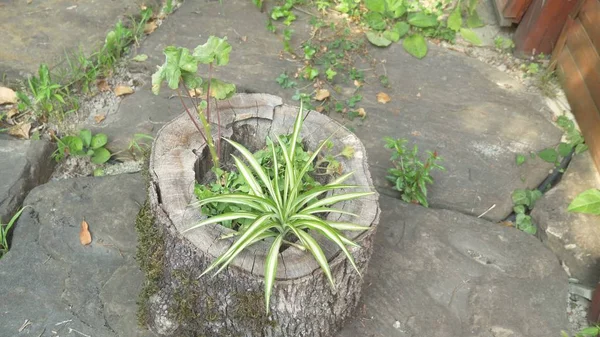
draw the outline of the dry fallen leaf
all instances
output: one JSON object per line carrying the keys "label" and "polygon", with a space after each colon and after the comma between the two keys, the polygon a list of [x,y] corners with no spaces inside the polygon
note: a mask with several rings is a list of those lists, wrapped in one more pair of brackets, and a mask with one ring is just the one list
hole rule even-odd
{"label": "dry fallen leaf", "polygon": [[12,89],[5,87],[0,87],[0,105],[3,104],[13,104],[17,102],[17,98],[16,94]]}
{"label": "dry fallen leaf", "polygon": [[329,97],[330,96],[330,92],[326,89],[318,89],[315,94],[314,99],[318,101],[322,101]]}
{"label": "dry fallen leaf", "polygon": [[105,120],[106,116],[105,114],[98,114],[100,115],[96,115],[95,114],[94,119],[97,124],[100,123]]}
{"label": "dry fallen leaf", "polygon": [[354,80],[354,85],[357,87],[361,87],[363,85],[362,82],[358,81],[359,80]]}
{"label": "dry fallen leaf", "polygon": [[9,110],[8,111],[6,115],[7,118],[11,118],[16,115],[17,115],[19,111],[18,111],[17,107],[14,107]]}
{"label": "dry fallen leaf", "polygon": [[389,95],[383,92],[381,92],[376,95],[378,103],[380,103],[385,104],[391,101],[391,99]]}
{"label": "dry fallen leaf", "polygon": [[144,27],[144,33],[146,34],[150,34],[155,31],[158,26],[156,22],[157,21],[150,21],[146,23]]}
{"label": "dry fallen leaf", "polygon": [[317,106],[315,109],[315,111],[320,112],[320,113],[324,111],[324,106],[320,105],[321,106]]}
{"label": "dry fallen leaf", "polygon": [[16,125],[8,130],[9,134],[18,138],[25,139],[29,139],[29,132],[31,128],[31,123],[21,123],[17,125]]}
{"label": "dry fallen leaf", "polygon": [[115,95],[118,96],[126,95],[134,93],[134,91],[131,87],[123,85],[118,85],[114,90]]}
{"label": "dry fallen leaf", "polygon": [[110,91],[110,88],[106,80],[107,79],[98,79],[96,83],[98,90],[102,92],[109,91]]}
{"label": "dry fallen leaf", "polygon": [[358,116],[364,119],[366,116],[366,110],[365,112],[364,108],[361,108],[357,109]]}
{"label": "dry fallen leaf", "polygon": [[417,131],[412,131],[411,134],[413,136],[418,137],[422,135],[421,132]]}
{"label": "dry fallen leaf", "polygon": [[84,219],[81,223],[81,227],[79,235],[80,241],[81,244],[85,246],[85,245],[89,245],[92,241],[91,235],[89,231],[89,226],[88,224]]}

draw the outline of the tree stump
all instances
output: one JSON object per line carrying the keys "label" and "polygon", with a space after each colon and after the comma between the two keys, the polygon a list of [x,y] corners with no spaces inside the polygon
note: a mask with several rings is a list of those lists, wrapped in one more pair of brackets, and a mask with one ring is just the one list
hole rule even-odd
{"label": "tree stump", "polygon": [[[228,268],[216,276],[209,275],[199,276],[211,262],[232,244],[233,239],[220,239],[224,235],[233,231],[219,225],[209,225],[182,234],[182,231],[203,219],[200,210],[191,205],[196,199],[193,190],[196,181],[202,181],[212,165],[203,139],[186,115],[182,114],[162,128],[157,134],[150,159],[149,207],[154,217],[154,224],[162,236],[162,246],[154,248],[162,251],[162,268],[155,279],[154,292],[147,302],[147,319],[151,329],[162,335],[181,336],[330,336],[339,329],[358,303],[363,281],[336,245],[321,237],[317,238],[329,260],[336,286],[333,290],[310,253],[289,246],[281,253],[268,316],[264,307],[263,265],[270,243],[257,244],[239,255]],[[266,136],[290,134],[298,108],[284,105],[279,97],[261,94],[238,94],[229,100],[217,102],[221,116],[222,134],[241,143],[252,151],[263,148]],[[314,110],[305,118],[301,136],[309,149],[313,149],[333,133],[334,153],[338,153],[348,144],[355,149],[354,158],[340,160],[345,172],[355,171],[348,183],[372,188],[365,150],[358,138],[338,123]],[[333,206],[360,215],[355,218],[329,214],[332,221],[349,221],[372,228],[368,231],[344,233],[351,239],[355,240],[362,248],[349,248],[363,276],[372,252],[372,244],[379,217],[378,194]],[[226,159],[233,150],[224,146],[222,159]],[[213,132],[216,136],[217,125],[212,125]],[[211,122],[218,120],[213,112]]]}

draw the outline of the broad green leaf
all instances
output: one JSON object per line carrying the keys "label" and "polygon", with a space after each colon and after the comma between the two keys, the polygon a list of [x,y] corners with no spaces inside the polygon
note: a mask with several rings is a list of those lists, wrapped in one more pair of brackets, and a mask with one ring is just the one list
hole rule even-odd
{"label": "broad green leaf", "polygon": [[[220,100],[230,98],[236,91],[236,85],[229,83],[213,78],[212,77],[211,82],[210,91],[210,96]],[[208,91],[208,85],[207,87],[208,82],[204,82],[202,85],[204,91]]]}
{"label": "broad green leaf", "polygon": [[556,162],[558,158],[558,154],[555,150],[551,148],[547,148],[539,152],[538,155],[541,159],[547,162],[552,163],[556,163]]}
{"label": "broad green leaf", "polygon": [[465,28],[460,28],[460,33],[463,39],[468,42],[472,44],[477,46],[481,45],[481,41],[475,32],[469,29]]}
{"label": "broad green leaf", "polygon": [[535,235],[537,231],[537,227],[534,225],[530,216],[525,214],[521,213],[517,214],[515,222],[516,222],[516,227],[520,230],[529,234],[534,235]]}
{"label": "broad green leaf", "polygon": [[479,0],[469,0],[468,9],[468,13],[471,14],[476,13],[477,3],[478,5]]}
{"label": "broad green leaf", "polygon": [[582,335],[588,337],[592,336],[595,337],[599,335],[600,333],[600,327],[596,326],[594,327],[589,327],[585,328],[580,331],[579,331],[578,335]]}
{"label": "broad green leaf", "polygon": [[386,39],[387,39],[393,42],[399,42],[397,41],[401,38],[400,37],[399,33],[393,30],[388,30],[384,31],[382,36]]}
{"label": "broad green leaf", "polygon": [[210,36],[205,44],[197,47],[194,50],[193,56],[199,61],[204,64],[208,64],[214,61],[217,66],[227,65],[229,61],[229,55],[232,49],[231,45],[227,41],[227,37],[219,38],[214,36]]}
{"label": "broad green leaf", "polygon": [[90,147],[92,136],[92,134],[90,130],[88,129],[81,129],[79,133],[79,137],[82,141],[83,145],[85,148]]}
{"label": "broad green leaf", "polygon": [[571,203],[568,207],[568,211],[571,212],[583,213],[596,215],[600,215],[600,190],[593,188],[583,192],[576,197]]}
{"label": "broad green leaf", "polygon": [[588,148],[589,147],[585,144],[578,144],[575,148],[575,153],[578,154],[585,152]]}
{"label": "broad green leaf", "polygon": [[520,166],[525,163],[526,159],[526,156],[522,154],[517,154],[516,159],[516,165],[519,166]]}
{"label": "broad green leaf", "polygon": [[403,0],[386,0],[386,15],[394,19],[397,19],[401,17],[406,13],[407,9],[405,5]]}
{"label": "broad green leaf", "polygon": [[133,61],[138,62],[143,62],[147,60],[148,59],[148,55],[144,54],[139,54],[132,58]]}
{"label": "broad green leaf", "polygon": [[485,26],[484,22],[481,20],[477,12],[476,11],[467,16],[467,27],[470,28],[479,28]]}
{"label": "broad green leaf", "polygon": [[558,152],[560,156],[564,157],[568,156],[573,148],[572,145],[565,143],[560,143],[558,146]]}
{"label": "broad green leaf", "polygon": [[529,206],[530,204],[530,199],[528,198],[527,191],[523,189],[517,189],[515,190],[514,190],[511,197],[514,205],[522,205]]}
{"label": "broad green leaf", "polygon": [[365,0],[365,6],[371,11],[383,14],[385,10],[385,0]]}
{"label": "broad green leaf", "polygon": [[524,213],[526,212],[526,209],[524,205],[517,205],[513,207],[513,211],[517,214]]}
{"label": "broad green leaf", "polygon": [[272,291],[273,285],[277,271],[278,259],[279,252],[284,236],[283,234],[280,234],[274,241],[269,250],[265,263],[265,287],[264,285],[265,293],[265,298],[266,312],[269,313],[269,304]]}
{"label": "broad green leaf", "polygon": [[182,71],[181,76],[185,85],[187,89],[193,89],[197,88],[201,86],[203,82],[202,78],[196,75],[196,73],[187,72],[183,72]]}
{"label": "broad green leaf", "polygon": [[367,14],[363,16],[364,19],[368,26],[375,30],[384,30],[386,27],[386,23],[383,17],[380,13],[374,12],[368,12]]}
{"label": "broad green leaf", "polygon": [[439,23],[438,23],[436,15],[426,14],[422,12],[418,12],[416,13],[412,13],[408,15],[408,20],[407,20],[410,25],[421,28],[437,27]]}
{"label": "broad green leaf", "polygon": [[403,21],[400,21],[395,24],[393,29],[398,33],[400,39],[401,38],[410,30],[410,25],[407,23]]}
{"label": "broad green leaf", "polygon": [[61,139],[61,141],[69,150],[72,154],[75,154],[82,151],[83,149],[83,142],[79,137],[71,136],[66,136]]}
{"label": "broad green leaf", "polygon": [[406,37],[403,42],[403,46],[406,51],[413,56],[419,59],[421,59],[426,56],[427,52],[427,44],[423,36],[419,34],[413,34],[413,35]]}
{"label": "broad green leaf", "polygon": [[110,159],[111,155],[109,151],[102,147],[97,149],[93,150],[93,154],[91,157],[91,162],[95,164],[102,164],[106,162]]}
{"label": "broad green leaf", "polygon": [[462,17],[461,13],[460,8],[457,7],[449,16],[447,20],[447,27],[457,32],[461,29],[462,25]]}
{"label": "broad green leaf", "polygon": [[107,135],[102,133],[98,133],[92,137],[90,143],[90,147],[95,150],[96,149],[100,148],[107,144]]}
{"label": "broad green leaf", "polygon": [[165,65],[159,67],[157,71],[153,74],[151,78],[152,80],[152,89],[153,94],[158,95],[160,91],[160,87],[162,83],[166,76]]}
{"label": "broad green leaf", "polygon": [[392,41],[386,38],[380,33],[370,31],[366,33],[367,38],[371,44],[372,44],[379,47],[385,47],[389,46],[392,42]]}

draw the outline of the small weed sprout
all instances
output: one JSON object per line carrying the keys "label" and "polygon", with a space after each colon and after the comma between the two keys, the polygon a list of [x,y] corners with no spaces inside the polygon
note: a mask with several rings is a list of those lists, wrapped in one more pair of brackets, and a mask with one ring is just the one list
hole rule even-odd
{"label": "small weed sprout", "polygon": [[9,249],[8,236],[9,232],[14,225],[17,220],[21,215],[22,213],[28,206],[25,206],[18,211],[9,221],[7,224],[0,223],[0,258],[6,253],[7,253]]}
{"label": "small weed sprout", "polygon": [[437,152],[427,152],[428,157],[424,163],[419,158],[417,145],[415,145],[411,151],[406,148],[407,139],[394,139],[386,136],[385,141],[385,147],[394,151],[390,159],[395,167],[389,169],[387,179],[394,184],[394,188],[401,193],[401,197],[405,202],[416,203],[428,207],[427,194],[427,185],[434,182],[431,171],[435,169],[442,170],[446,169],[437,163],[443,160],[438,156]]}

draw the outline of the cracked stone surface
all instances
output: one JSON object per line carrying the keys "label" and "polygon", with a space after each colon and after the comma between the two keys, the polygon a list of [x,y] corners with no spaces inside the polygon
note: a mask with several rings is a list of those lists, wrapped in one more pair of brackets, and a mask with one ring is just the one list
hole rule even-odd
{"label": "cracked stone surface", "polygon": [[572,277],[578,279],[581,283],[594,288],[600,279],[600,221],[596,215],[567,212],[568,205],[582,192],[592,188],[600,188],[600,176],[595,167],[590,154],[587,150],[585,153],[574,156],[560,183],[549,191],[537,202],[531,214],[534,223],[539,225],[542,240],[558,257],[564,263]]}
{"label": "cracked stone surface", "polygon": [[367,336],[372,337],[402,336],[413,337],[479,336],[484,337],[543,337],[560,335],[561,329],[566,330],[568,325],[566,316],[567,276],[554,255],[537,238],[514,229],[451,211],[427,209],[382,196],[380,202],[382,213],[379,229],[375,241],[375,248],[365,280],[361,305],[355,318],[348,322],[339,337]]}
{"label": "cracked stone surface", "polygon": [[10,138],[3,138],[0,134],[0,223],[7,223],[14,214],[18,210],[29,191],[38,185],[45,183],[51,176],[55,163],[50,157],[56,146],[46,141],[23,141]]}
{"label": "cracked stone surface", "polygon": [[[562,132],[549,121],[551,115],[540,97],[527,93],[520,83],[507,75],[479,61],[432,45],[426,58],[418,60],[405,53],[398,43],[384,49],[369,48],[372,57],[385,61],[385,67],[392,88],[379,87],[376,75],[366,71],[365,86],[361,89],[362,101],[358,104],[368,112],[366,120],[349,122],[334,112],[332,117],[351,127],[366,146],[374,182],[381,193],[397,196],[385,179],[390,153],[383,148],[383,136],[406,138],[423,150],[437,150],[444,159],[445,172],[435,172],[436,183],[430,188],[430,204],[434,207],[449,209],[476,216],[493,207],[484,217],[496,221],[502,220],[512,212],[511,192],[516,188],[536,188],[547,175],[552,165],[540,160],[531,160],[519,167],[515,163],[516,154],[541,150],[559,143]],[[147,80],[134,94],[123,99],[117,111],[109,115],[102,124],[89,126],[110,135],[111,139],[140,132],[155,133],[161,125],[182,112],[180,104],[165,85],[158,97],[150,92],[150,77],[157,65],[164,63],[163,48],[169,45],[178,45],[191,48],[204,43],[209,35],[227,36],[233,47],[229,65],[218,68],[215,76],[236,84],[241,91],[275,94],[284,98],[284,103],[298,104],[290,99],[295,90],[284,90],[274,80],[285,70],[292,74],[303,64],[287,58],[279,58],[282,42],[266,31],[264,14],[255,9],[252,3],[244,0],[233,0],[221,3],[214,1],[187,1],[146,40],[138,52],[150,56],[144,64],[131,64],[130,71]],[[300,16],[294,37],[302,42],[307,32],[308,18]],[[377,103],[376,95],[379,91],[387,92],[393,100],[385,105]],[[356,90],[351,83],[336,83],[346,92]]]}
{"label": "cracked stone surface", "polygon": [[99,0],[83,1],[61,0],[38,1],[0,0],[0,20],[3,32],[0,36],[0,82],[3,81],[2,74],[13,78],[28,74],[37,74],[39,63],[46,63],[53,66],[65,57],[65,51],[74,52],[81,48],[88,55],[102,46],[107,32],[119,20],[127,20],[130,16],[140,14],[140,5],[144,3],[149,6],[158,4],[159,0],[131,0],[111,1]]}
{"label": "cracked stone surface", "polygon": [[[143,283],[143,276],[134,259],[136,247],[135,218],[145,199],[145,184],[139,174],[123,175],[101,178],[79,178],[48,183],[33,189],[24,202],[32,207],[25,211],[14,229],[11,249],[0,261],[0,293],[3,299],[0,303],[0,336],[50,336],[53,329],[60,335],[67,335],[70,328],[91,336],[107,337],[152,336],[149,332],[137,327],[136,310],[137,295]],[[79,241],[80,222],[84,219],[88,222],[93,241],[89,246],[82,246]],[[32,323],[19,334],[18,330],[26,320]]]}

